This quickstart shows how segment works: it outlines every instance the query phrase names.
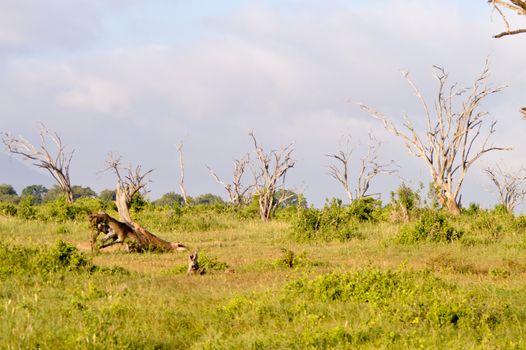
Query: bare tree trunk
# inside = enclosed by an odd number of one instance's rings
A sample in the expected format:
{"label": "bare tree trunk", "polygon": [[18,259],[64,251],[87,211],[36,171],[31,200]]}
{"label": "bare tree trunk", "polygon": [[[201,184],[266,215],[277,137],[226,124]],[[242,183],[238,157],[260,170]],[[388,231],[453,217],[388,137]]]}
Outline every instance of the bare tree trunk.
{"label": "bare tree trunk", "polygon": [[121,220],[127,223],[132,223],[132,221],[129,209],[130,204],[130,200],[127,197],[126,191],[118,186],[116,192],[116,198],[115,203],[117,207],[118,213]]}
{"label": "bare tree trunk", "polygon": [[179,154],[180,172],[180,178],[179,187],[185,203],[185,205],[188,205],[188,199],[186,190],[184,184],[184,169],[183,148],[183,144],[181,143],[177,145],[177,149]]}
{"label": "bare tree trunk", "polygon": [[455,198],[448,198],[445,204],[445,206],[449,212],[455,215],[459,215],[461,212],[460,207]]}

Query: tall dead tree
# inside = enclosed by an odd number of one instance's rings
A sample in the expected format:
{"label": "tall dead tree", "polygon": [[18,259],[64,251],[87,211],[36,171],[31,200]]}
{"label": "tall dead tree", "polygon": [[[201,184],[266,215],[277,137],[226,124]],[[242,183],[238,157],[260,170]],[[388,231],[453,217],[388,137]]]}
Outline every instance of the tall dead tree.
{"label": "tall dead tree", "polygon": [[[389,117],[363,104],[359,104],[363,110],[373,117],[383,122],[385,129],[403,140],[407,149],[415,156],[423,160],[429,171],[433,181],[437,187],[438,197],[442,205],[454,214],[460,214],[459,196],[461,187],[470,167],[486,153],[499,150],[507,150],[511,148],[496,147],[489,143],[490,136],[495,132],[496,121],[487,122],[488,112],[477,111],[481,103],[485,98],[502,90],[503,86],[491,87],[487,85],[489,70],[488,60],[483,70],[470,88],[458,88],[456,84],[447,86],[448,75],[441,67],[434,67],[434,76],[438,82],[438,92],[433,111],[429,108],[427,102],[406,71],[402,74],[412,88],[423,108],[425,119],[426,128],[420,131],[406,116],[403,124],[404,130],[397,127]],[[462,103],[457,103],[457,98],[464,96]],[[482,128],[488,124],[487,130]]]}
{"label": "tall dead tree", "polygon": [[218,183],[223,186],[226,191],[228,195],[229,201],[232,205],[237,206],[241,205],[246,200],[246,196],[249,191],[253,188],[253,185],[245,186],[242,183],[242,178],[245,173],[247,167],[250,163],[250,158],[248,154],[243,157],[244,158],[234,160],[233,178],[231,183],[226,183],[220,179],[218,175],[208,165],[207,167],[211,175],[215,180]]}
{"label": "tall dead tree", "polygon": [[[73,196],[72,187],[70,182],[69,169],[74,150],[68,152],[59,135],[55,132],[49,130],[42,122],[40,125],[40,147],[38,148],[21,136],[15,138],[8,133],[2,133],[2,141],[6,147],[6,150],[10,153],[21,156],[25,160],[31,160],[35,166],[45,169],[51,174],[66,197],[66,199],[69,203],[73,203]],[[55,150],[51,151],[48,145],[48,139],[54,146]]]}
{"label": "tall dead tree", "polygon": [[521,16],[526,16],[526,0],[488,0],[488,2],[500,16],[504,23],[506,28],[506,30],[498,34],[494,35],[494,38],[500,38],[505,36],[514,35],[522,33],[526,33],[526,28],[518,29],[512,29],[507,17],[506,12],[514,12]]}
{"label": "tall dead tree", "polygon": [[123,169],[121,166],[121,158],[110,153],[107,163],[108,167],[107,169],[113,171],[117,178],[116,198],[115,202],[117,207],[120,218],[127,223],[132,223],[132,221],[129,210],[134,196],[142,191],[145,193],[145,188],[148,182],[146,178],[153,170],[153,169],[143,172],[140,165],[134,168],[130,165]]}
{"label": "tall dead tree", "polygon": [[345,149],[341,150],[334,154],[328,154],[327,157],[334,159],[336,163],[329,166],[329,175],[339,182],[346,194],[350,203],[361,198],[369,196],[367,193],[370,187],[371,182],[376,176],[384,174],[391,175],[396,173],[398,169],[394,169],[395,164],[394,161],[387,163],[381,163],[379,160],[379,152],[380,142],[374,138],[373,134],[369,134],[369,140],[367,152],[361,159],[358,175],[355,181],[354,192],[352,191],[349,177],[350,171],[350,163],[353,150],[350,145],[350,136],[347,140]]}
{"label": "tall dead tree", "polygon": [[509,212],[513,212],[516,206],[522,202],[526,196],[526,169],[522,168],[518,171],[514,173],[509,171],[505,171],[498,165],[495,167],[489,167],[485,168],[485,172],[496,187],[499,197],[499,204],[504,205]]}
{"label": "tall dead tree", "polygon": [[288,199],[285,191],[280,191],[283,195],[279,197],[276,196],[279,190],[283,189],[287,171],[295,166],[295,162],[291,156],[294,149],[292,143],[285,147],[281,147],[280,150],[273,150],[267,153],[260,147],[253,132],[248,133],[253,141],[256,155],[255,174],[255,193],[258,197],[261,220],[265,222],[269,221],[272,216],[279,205]]}
{"label": "tall dead tree", "polygon": [[185,177],[184,168],[183,147],[183,146],[182,142],[177,145],[177,149],[179,154],[180,175],[179,187],[184,200],[186,206],[188,203],[188,199],[186,190],[184,184],[184,175]]}

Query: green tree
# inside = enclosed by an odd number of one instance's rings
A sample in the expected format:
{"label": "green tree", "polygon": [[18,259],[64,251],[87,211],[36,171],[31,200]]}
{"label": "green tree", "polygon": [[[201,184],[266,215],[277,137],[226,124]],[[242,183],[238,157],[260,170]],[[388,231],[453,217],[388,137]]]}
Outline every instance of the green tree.
{"label": "green tree", "polygon": [[48,191],[48,189],[42,185],[38,185],[34,184],[26,187],[22,190],[20,198],[23,199],[29,196],[32,196],[33,200],[33,204],[38,204],[42,203],[43,198],[46,194]]}
{"label": "green tree", "polygon": [[116,200],[116,192],[115,190],[105,189],[100,192],[98,197],[105,205],[112,203]]}
{"label": "green tree", "polygon": [[11,185],[7,184],[1,184],[0,187],[0,202],[13,203],[17,203],[19,199],[19,198],[16,191]]}
{"label": "green tree", "polygon": [[75,200],[81,198],[93,198],[97,197],[97,195],[95,191],[93,191],[90,187],[86,187],[75,185],[76,186],[72,186],[73,198]]}
{"label": "green tree", "polygon": [[57,185],[53,185],[46,193],[43,197],[42,200],[44,202],[52,202],[64,195],[64,193],[62,189]]}
{"label": "green tree", "polygon": [[167,193],[166,193],[160,198],[154,201],[153,204],[159,206],[173,206],[176,204],[180,205],[180,206],[184,205],[185,201],[183,196],[177,193],[173,192],[169,192]]}
{"label": "green tree", "polygon": [[225,202],[224,201],[220,196],[209,193],[198,196],[196,197],[195,197],[193,201],[194,204],[198,205],[202,204],[203,205],[207,205],[222,204]]}
{"label": "green tree", "polygon": [[279,206],[283,208],[291,206],[303,207],[307,207],[307,202],[304,196],[293,191],[285,189],[281,189],[275,192],[275,200],[281,204]]}

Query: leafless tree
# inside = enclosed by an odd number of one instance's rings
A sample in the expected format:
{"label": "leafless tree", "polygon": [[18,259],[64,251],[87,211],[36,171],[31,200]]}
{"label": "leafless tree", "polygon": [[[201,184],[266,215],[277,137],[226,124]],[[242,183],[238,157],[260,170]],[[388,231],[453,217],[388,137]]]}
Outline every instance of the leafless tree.
{"label": "leafless tree", "polygon": [[[15,138],[8,133],[2,133],[2,140],[8,152],[13,154],[20,155],[23,159],[33,161],[33,165],[47,170],[53,177],[65,195],[68,202],[73,203],[73,195],[70,180],[69,169],[74,150],[68,152],[60,137],[57,133],[50,130],[42,123],[40,125],[40,135],[41,143],[39,148],[35,146],[27,140],[21,136]],[[55,151],[51,151],[48,145],[48,139],[54,145]]]}
{"label": "leafless tree", "polygon": [[141,192],[146,193],[145,188],[148,182],[146,179],[149,174],[154,171],[153,169],[143,172],[141,166],[139,165],[134,168],[129,164],[127,168],[122,168],[121,163],[121,158],[114,155],[110,154],[107,161],[108,166],[107,170],[111,170],[117,177],[116,201],[115,201],[121,220],[129,224],[133,222],[130,215],[129,209],[134,195]]}
{"label": "leafless tree", "polygon": [[[288,191],[280,191],[279,190],[283,189],[287,171],[295,166],[295,162],[291,156],[294,149],[292,143],[285,147],[281,147],[280,150],[273,150],[266,154],[259,144],[252,130],[249,134],[253,141],[257,160],[255,166],[255,182],[256,186],[255,193],[258,197],[260,213],[261,219],[265,222],[269,221],[278,206],[289,198]],[[276,198],[278,191],[282,194],[282,196]]]}
{"label": "leafless tree", "polygon": [[250,163],[250,158],[248,154],[243,157],[243,158],[234,160],[234,164],[233,175],[232,183],[226,183],[220,179],[213,169],[208,166],[207,167],[211,175],[215,180],[218,183],[223,186],[226,191],[228,195],[229,201],[232,205],[237,206],[241,205],[246,200],[246,196],[249,191],[255,186],[251,185],[245,187],[242,183],[242,178],[245,173],[247,167]]}
{"label": "leafless tree", "polygon": [[[427,103],[419,90],[406,72],[402,74],[412,88],[423,108],[425,117],[426,129],[419,131],[406,115],[403,125],[404,129],[397,127],[389,117],[363,104],[359,104],[367,113],[383,122],[385,129],[404,140],[406,148],[414,155],[424,161],[438,190],[438,196],[441,204],[451,212],[456,214],[460,213],[460,207],[459,198],[461,186],[470,167],[486,153],[499,150],[507,150],[511,148],[496,147],[488,142],[495,129],[496,121],[489,122],[489,128],[483,128],[486,124],[488,113],[478,110],[480,104],[485,98],[502,90],[504,86],[490,87],[487,83],[489,72],[489,65],[487,60],[483,71],[470,88],[458,88],[456,83],[447,87],[448,74],[441,68],[436,66],[434,76],[438,82],[438,93],[433,112],[429,108]],[[457,104],[457,98],[464,96],[463,102]]]}
{"label": "leafless tree", "polygon": [[518,29],[512,29],[506,15],[505,11],[510,11],[514,12],[519,15],[526,17],[526,0],[488,0],[488,2],[500,16],[505,24],[506,30],[498,34],[494,35],[494,38],[500,38],[505,36],[518,34],[522,33],[526,33],[526,28]]}
{"label": "leafless tree", "polygon": [[359,171],[356,180],[356,185],[354,191],[354,195],[351,187],[349,178],[350,168],[350,161],[353,150],[350,145],[350,137],[347,138],[346,147],[334,154],[328,154],[327,157],[334,159],[336,163],[329,166],[329,175],[341,184],[348,197],[349,203],[364,197],[370,196],[367,193],[370,187],[371,181],[377,176],[383,174],[391,175],[397,173],[397,169],[393,167],[397,165],[392,161],[388,163],[382,163],[378,160],[380,143],[372,134],[369,134],[369,140],[367,154],[361,159]]}
{"label": "leafless tree", "polygon": [[186,190],[184,184],[184,175],[185,177],[184,168],[183,147],[183,146],[182,142],[177,145],[177,149],[179,154],[180,175],[179,187],[185,203],[187,206],[188,202],[188,198]]}
{"label": "leafless tree", "polygon": [[522,168],[518,171],[514,173],[508,171],[504,171],[498,164],[495,168],[489,167],[485,168],[485,171],[488,176],[495,185],[498,192],[500,204],[504,205],[509,212],[513,212],[516,206],[522,202],[526,196],[526,169]]}

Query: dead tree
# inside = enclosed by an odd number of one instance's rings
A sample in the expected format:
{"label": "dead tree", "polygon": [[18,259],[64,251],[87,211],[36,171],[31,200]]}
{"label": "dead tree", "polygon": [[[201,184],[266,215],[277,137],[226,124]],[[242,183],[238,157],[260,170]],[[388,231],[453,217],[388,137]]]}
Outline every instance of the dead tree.
{"label": "dead tree", "polygon": [[[511,148],[496,147],[488,142],[495,131],[496,121],[490,122],[487,130],[482,128],[487,124],[487,112],[477,111],[480,104],[485,98],[502,90],[504,86],[489,87],[487,83],[489,72],[488,60],[483,70],[470,88],[458,88],[456,84],[447,87],[448,74],[441,67],[436,67],[434,76],[438,82],[438,93],[433,112],[429,107],[421,93],[409,76],[406,71],[402,74],[412,88],[423,108],[426,126],[425,130],[418,130],[412,122],[406,116],[403,124],[404,130],[397,127],[389,117],[363,104],[359,104],[363,110],[373,117],[383,122],[385,129],[403,140],[410,153],[424,161],[437,188],[440,203],[452,213],[460,214],[460,190],[469,168],[486,153],[499,150],[507,150]],[[460,96],[465,96],[463,101],[457,105],[456,101]],[[485,130],[485,138],[480,138]]]}
{"label": "dead tree", "polygon": [[337,162],[329,166],[329,175],[340,183],[347,195],[349,203],[362,198],[369,196],[367,193],[370,187],[371,182],[376,176],[384,174],[392,175],[396,173],[397,169],[392,168],[395,166],[394,160],[389,163],[382,163],[378,161],[380,142],[374,138],[373,134],[369,134],[369,141],[367,153],[361,160],[358,175],[356,179],[356,185],[354,191],[354,195],[351,188],[349,176],[350,170],[350,161],[353,150],[350,146],[350,136],[347,140],[346,146],[344,150],[339,150],[338,153],[325,155],[333,159]]}
{"label": "dead tree", "polygon": [[184,200],[186,206],[188,203],[188,199],[186,190],[184,184],[184,168],[183,149],[183,145],[184,144],[180,143],[177,145],[177,149],[179,154],[180,175],[179,187]]}
{"label": "dead tree", "polygon": [[[104,212],[100,212],[89,215],[89,221],[92,229],[91,240],[91,248],[93,253],[101,249],[117,244],[122,244],[126,246],[128,252],[135,252],[156,251],[163,252],[187,250],[187,247],[179,242],[169,242],[160,238],[133,222],[129,223],[119,221],[113,218]],[[101,233],[105,235],[102,240],[102,245],[97,245],[98,238]]]}
{"label": "dead tree", "polygon": [[489,178],[496,186],[499,197],[499,203],[505,206],[510,213],[514,211],[515,207],[523,201],[526,196],[526,168],[521,168],[518,172],[514,173],[502,170],[498,164],[495,168],[489,167],[484,169]]}
{"label": "dead tree", "polygon": [[113,171],[117,178],[116,200],[115,201],[122,222],[115,220],[105,213],[94,214],[90,216],[90,221],[91,225],[94,229],[94,236],[92,236],[92,248],[99,233],[105,233],[105,240],[112,239],[110,243],[103,246],[107,246],[117,243],[125,243],[125,239],[132,242],[127,244],[133,247],[133,251],[141,252],[153,250],[158,251],[164,251],[187,250],[183,244],[176,242],[169,242],[158,237],[133,221],[130,214],[130,205],[135,195],[139,193],[146,194],[145,187],[148,182],[146,179],[153,169],[143,172],[141,166],[121,168],[121,158],[110,154],[109,158],[107,161],[108,166],[107,170]]}
{"label": "dead tree", "polygon": [[243,186],[242,182],[242,178],[245,173],[247,167],[250,163],[250,158],[248,154],[243,157],[244,158],[234,160],[234,164],[233,175],[232,183],[226,183],[220,179],[218,175],[208,165],[207,167],[211,175],[215,180],[218,183],[223,186],[226,191],[228,195],[229,201],[232,205],[237,206],[241,205],[245,202],[247,193],[253,188],[253,185]]}
{"label": "dead tree", "polygon": [[[21,136],[15,138],[8,133],[2,133],[2,140],[8,152],[14,154],[19,155],[25,160],[31,160],[35,166],[45,169],[51,174],[66,197],[66,199],[69,203],[73,203],[73,196],[69,174],[69,169],[74,150],[68,152],[59,135],[55,132],[49,130],[42,122],[40,125],[40,135],[41,143],[39,148],[38,148]],[[48,138],[55,147],[55,155],[53,155],[48,145]]]}
{"label": "dead tree", "polygon": [[260,216],[263,222],[268,222],[279,205],[289,198],[285,191],[281,191],[282,196],[276,197],[278,190],[283,189],[287,171],[295,166],[295,162],[291,156],[294,149],[293,144],[283,147],[279,150],[273,150],[267,153],[260,147],[253,132],[248,133],[252,139],[254,144],[257,162],[254,172],[255,182],[255,193],[258,197]]}
{"label": "dead tree", "polygon": [[121,163],[121,158],[110,154],[107,162],[108,166],[107,170],[113,171],[117,178],[116,198],[115,202],[117,207],[120,219],[129,224],[133,222],[129,211],[134,195],[141,192],[145,193],[145,187],[147,184],[146,178],[153,170],[153,169],[143,172],[140,165],[134,168],[130,165],[126,168],[122,170]]}
{"label": "dead tree", "polygon": [[494,38],[500,38],[505,36],[514,35],[522,33],[526,33],[526,28],[518,29],[512,29],[506,15],[505,11],[509,11],[514,12],[519,15],[526,17],[526,0],[488,0],[488,2],[500,16],[504,23],[506,28],[506,30],[498,34],[494,35]]}

